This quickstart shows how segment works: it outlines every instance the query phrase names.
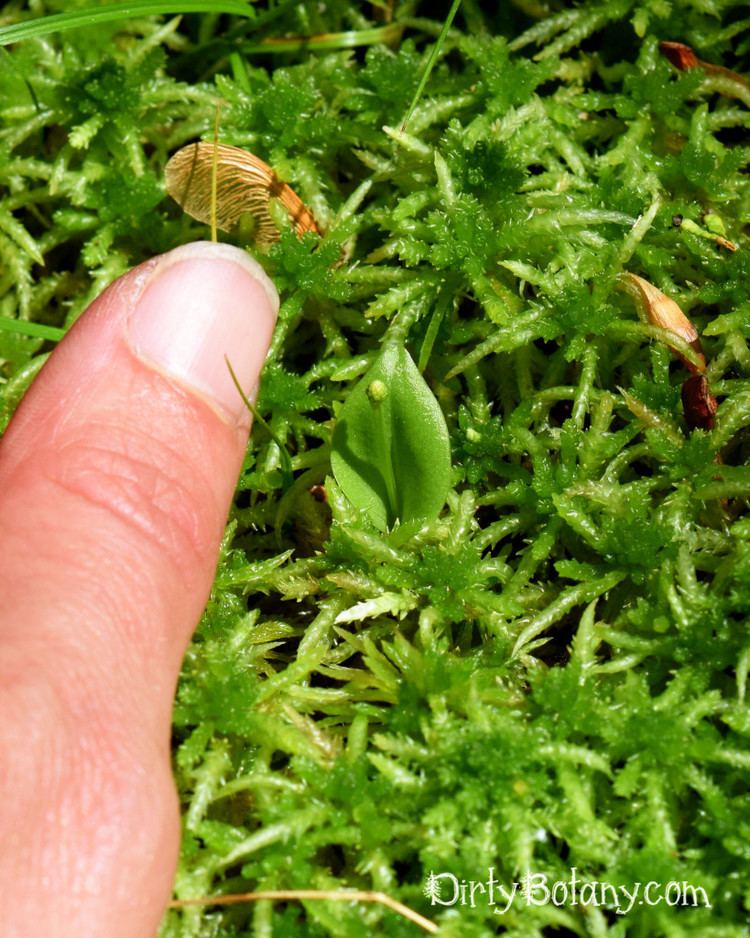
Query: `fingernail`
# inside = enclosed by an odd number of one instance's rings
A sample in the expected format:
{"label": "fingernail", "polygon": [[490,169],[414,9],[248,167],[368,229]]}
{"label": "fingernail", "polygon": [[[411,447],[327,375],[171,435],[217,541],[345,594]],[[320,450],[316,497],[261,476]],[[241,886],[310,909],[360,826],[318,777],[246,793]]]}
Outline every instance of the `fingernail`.
{"label": "fingernail", "polygon": [[249,396],[254,392],[268,351],[279,305],[276,289],[259,264],[245,252],[231,245],[209,242],[194,242],[175,249],[162,257],[147,280],[131,312],[126,329],[128,341],[133,351],[142,361],[173,379],[204,399],[228,422],[245,424],[250,417],[229,371],[228,360],[244,392]]}

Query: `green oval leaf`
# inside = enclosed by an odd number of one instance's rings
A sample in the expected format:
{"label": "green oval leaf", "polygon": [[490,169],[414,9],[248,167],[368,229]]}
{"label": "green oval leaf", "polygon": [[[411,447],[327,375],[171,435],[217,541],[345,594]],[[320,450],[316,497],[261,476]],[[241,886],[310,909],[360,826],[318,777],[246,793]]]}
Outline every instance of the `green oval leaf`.
{"label": "green oval leaf", "polygon": [[350,394],[340,413],[333,435],[331,462],[334,475],[343,492],[354,505],[364,511],[377,528],[384,531],[398,524],[412,526],[435,518],[444,504],[450,484],[450,451],[448,431],[441,408],[406,350],[390,344],[382,352],[371,368]]}

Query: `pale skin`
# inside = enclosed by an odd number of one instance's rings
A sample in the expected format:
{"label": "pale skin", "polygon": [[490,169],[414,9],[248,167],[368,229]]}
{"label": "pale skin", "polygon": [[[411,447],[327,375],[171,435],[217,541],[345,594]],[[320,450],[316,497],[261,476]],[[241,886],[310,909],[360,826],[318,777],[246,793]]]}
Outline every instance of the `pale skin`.
{"label": "pale skin", "polygon": [[157,268],[157,259],[130,272],[95,301],[54,353],[27,394],[0,444],[0,933],[4,938],[106,936],[110,938],[152,938],[170,895],[179,843],[178,807],[170,766],[170,721],[172,701],[182,656],[209,595],[219,546],[247,442],[250,419],[226,373],[225,350],[247,393],[252,393],[270,341],[277,308],[274,288],[243,263],[238,251],[203,245],[191,246]]}

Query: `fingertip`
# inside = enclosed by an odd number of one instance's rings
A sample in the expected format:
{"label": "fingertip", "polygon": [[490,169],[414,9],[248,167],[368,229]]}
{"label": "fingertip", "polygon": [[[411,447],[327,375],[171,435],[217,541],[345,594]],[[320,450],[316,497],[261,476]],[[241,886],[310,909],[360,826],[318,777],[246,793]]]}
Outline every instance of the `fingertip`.
{"label": "fingertip", "polygon": [[126,340],[134,354],[148,366],[167,376],[200,397],[229,422],[248,425],[251,420],[232,376],[232,370],[246,397],[254,393],[266,357],[279,307],[278,292],[260,265],[244,251],[230,245],[203,241],[184,245],[162,256],[150,272],[133,304],[125,326]]}

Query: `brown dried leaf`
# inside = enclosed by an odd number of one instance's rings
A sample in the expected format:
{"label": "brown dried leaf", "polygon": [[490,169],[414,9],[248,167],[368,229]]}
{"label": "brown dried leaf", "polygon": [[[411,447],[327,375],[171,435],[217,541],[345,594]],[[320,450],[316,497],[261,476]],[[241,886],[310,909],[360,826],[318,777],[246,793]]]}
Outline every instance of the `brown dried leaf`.
{"label": "brown dried leaf", "polygon": [[698,68],[703,69],[707,74],[721,77],[728,80],[730,84],[719,90],[723,93],[732,96],[745,96],[732,90],[731,84],[735,83],[746,89],[750,89],[750,83],[743,75],[719,65],[707,62],[698,58],[692,48],[682,43],[667,41],[663,41],[658,44],[663,55],[677,68],[682,71]]}
{"label": "brown dried leaf", "polygon": [[209,225],[212,219],[212,183],[215,166],[216,178],[216,226],[229,233],[239,224],[243,216],[252,215],[257,225],[255,236],[257,242],[265,245],[278,240],[278,232],[268,210],[269,199],[277,198],[285,208],[299,236],[308,231],[321,232],[311,212],[288,184],[281,182],[271,167],[251,153],[237,147],[203,141],[184,146],[172,156],[165,167],[166,191],[190,216]]}
{"label": "brown dried leaf", "polygon": [[692,429],[710,430],[714,428],[715,422],[714,418],[718,407],[716,398],[711,394],[709,384],[704,375],[696,374],[687,379],[683,384],[681,391],[683,410],[687,424]]}
{"label": "brown dried leaf", "polygon": [[702,64],[690,47],[682,43],[667,41],[661,41],[659,45],[660,50],[665,57],[677,68],[684,71],[693,68],[698,67]]}
{"label": "brown dried leaf", "polygon": [[660,328],[680,338],[696,352],[699,360],[698,365],[684,357],[677,349],[673,349],[690,371],[695,374],[705,372],[706,363],[697,331],[677,303],[645,279],[627,271],[619,276],[620,281],[639,302],[639,309],[650,324]]}

